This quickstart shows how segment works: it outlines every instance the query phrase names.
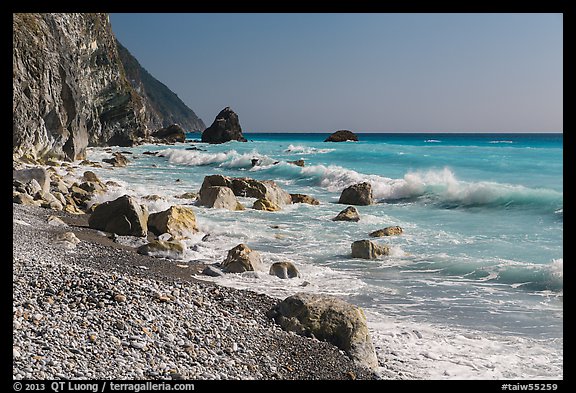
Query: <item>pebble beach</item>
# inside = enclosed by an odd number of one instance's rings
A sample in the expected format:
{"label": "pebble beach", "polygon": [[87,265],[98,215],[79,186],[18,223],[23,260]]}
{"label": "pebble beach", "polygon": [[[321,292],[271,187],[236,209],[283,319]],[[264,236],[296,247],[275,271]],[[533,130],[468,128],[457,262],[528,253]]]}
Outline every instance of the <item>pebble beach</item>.
{"label": "pebble beach", "polygon": [[167,269],[165,261],[136,253],[131,249],[113,241],[105,233],[86,227],[86,217],[39,207],[13,204],[13,379],[118,379],[129,380],[152,379],[213,380],[286,379],[307,380],[376,379],[384,377],[353,363],[344,352],[329,343],[286,332],[266,316],[266,312],[279,300],[245,290],[238,290],[196,280],[192,277],[202,266],[178,265]]}

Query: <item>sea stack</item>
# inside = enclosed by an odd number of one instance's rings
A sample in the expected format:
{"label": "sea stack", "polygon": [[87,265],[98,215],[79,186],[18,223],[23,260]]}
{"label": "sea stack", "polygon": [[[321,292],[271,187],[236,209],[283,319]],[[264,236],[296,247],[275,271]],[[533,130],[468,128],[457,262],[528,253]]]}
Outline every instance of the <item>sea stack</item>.
{"label": "sea stack", "polygon": [[333,133],[327,138],[326,138],[324,142],[336,142],[353,141],[357,141],[359,140],[356,134],[351,131],[347,130],[340,130]]}
{"label": "sea stack", "polygon": [[229,107],[226,107],[217,115],[212,125],[203,131],[201,141],[214,144],[224,143],[233,140],[244,142],[248,141],[244,138],[237,114]]}

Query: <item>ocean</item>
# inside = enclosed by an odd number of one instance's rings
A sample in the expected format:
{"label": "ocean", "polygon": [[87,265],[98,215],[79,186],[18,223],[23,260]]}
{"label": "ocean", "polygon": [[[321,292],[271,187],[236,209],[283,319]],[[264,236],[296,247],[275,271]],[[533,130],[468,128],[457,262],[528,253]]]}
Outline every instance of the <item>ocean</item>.
{"label": "ocean", "polygon": [[[174,197],[185,192],[198,192],[205,176],[215,174],[275,181],[288,192],[308,194],[321,201],[321,205],[295,204],[284,207],[280,212],[266,212],[250,209],[253,199],[238,198],[248,208],[244,211],[230,211],[193,206],[201,232],[188,241],[185,260],[209,263],[224,261],[227,251],[241,242],[260,252],[266,265],[279,261],[292,261],[302,273],[300,278],[285,280],[266,274],[229,274],[224,277],[201,277],[227,286],[248,289],[282,298],[301,291],[336,295],[364,309],[384,376],[389,368],[402,369],[402,378],[421,379],[563,379],[563,134],[441,133],[358,133],[359,142],[324,143],[327,133],[245,133],[248,143],[233,142],[217,145],[199,143],[200,134],[188,134],[189,140],[173,145],[143,145],[112,150],[131,152],[126,168],[94,168],[95,173],[122,186],[94,199],[99,203],[127,193],[140,197],[153,194],[163,197],[155,201],[142,199],[151,212],[164,210],[173,204],[184,204],[187,200]],[[336,222],[331,219],[347,206],[337,203],[342,189],[363,180],[371,183],[376,204],[358,207],[360,222]],[[351,259],[351,242],[364,239],[390,246],[391,253],[376,260]],[[368,233],[394,224],[405,230],[400,236],[369,238]],[[103,148],[88,148],[88,160],[99,161],[112,155]],[[288,163],[301,158],[305,163],[304,168]],[[159,151],[162,157],[142,154],[146,151]],[[254,157],[260,163],[252,167]]]}

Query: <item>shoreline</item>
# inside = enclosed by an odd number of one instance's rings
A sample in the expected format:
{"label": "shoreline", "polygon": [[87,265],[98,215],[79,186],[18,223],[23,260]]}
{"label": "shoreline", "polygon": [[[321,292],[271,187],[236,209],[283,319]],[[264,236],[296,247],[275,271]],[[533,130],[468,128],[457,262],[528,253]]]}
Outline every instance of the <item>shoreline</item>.
{"label": "shoreline", "polygon": [[[51,209],[13,204],[13,379],[20,379],[263,379],[327,380],[346,379],[381,379],[374,372],[356,365],[341,351],[331,344],[284,331],[264,314],[279,300],[247,290],[239,290],[192,278],[192,273],[204,267],[188,264],[190,268],[180,268],[172,261],[137,254],[133,248],[119,245],[100,232],[84,225],[87,215],[77,215]],[[80,241],[74,248],[56,239],[65,232],[73,232]],[[55,226],[46,222],[49,216],[59,217],[66,225]]]}

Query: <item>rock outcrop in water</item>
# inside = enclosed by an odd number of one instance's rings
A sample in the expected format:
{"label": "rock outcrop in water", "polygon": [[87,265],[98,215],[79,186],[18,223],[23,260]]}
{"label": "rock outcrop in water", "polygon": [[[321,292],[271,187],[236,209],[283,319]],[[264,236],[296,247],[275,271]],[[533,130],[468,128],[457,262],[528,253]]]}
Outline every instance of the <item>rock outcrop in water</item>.
{"label": "rock outcrop in water", "polygon": [[328,137],[326,138],[324,142],[338,142],[353,141],[357,141],[359,140],[356,134],[355,135],[352,131],[346,130],[340,130],[333,133]]}
{"label": "rock outcrop in water", "polygon": [[[149,136],[150,131],[173,123],[186,124],[184,118],[176,116],[182,105],[175,106],[176,101],[167,99],[168,90],[149,88],[158,81],[134,65],[125,68],[121,60],[129,58],[125,51],[120,57],[118,44],[112,31],[108,15],[101,13],[14,13],[13,18],[13,157],[17,159],[24,156],[36,159],[55,158],[73,160],[85,158],[87,146],[100,146],[107,145],[130,146]],[[200,120],[189,127],[198,129],[203,126]],[[139,72],[140,80],[134,76]]]}
{"label": "rock outcrop in water", "polygon": [[202,132],[202,142],[205,142],[213,144],[218,144],[227,142],[233,140],[244,142],[247,142],[242,133],[242,129],[240,125],[238,116],[230,107],[226,107],[217,115],[212,125]]}

